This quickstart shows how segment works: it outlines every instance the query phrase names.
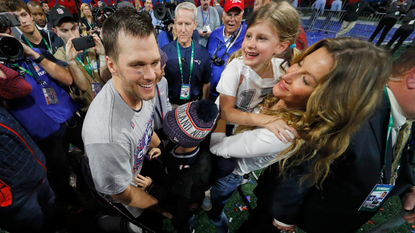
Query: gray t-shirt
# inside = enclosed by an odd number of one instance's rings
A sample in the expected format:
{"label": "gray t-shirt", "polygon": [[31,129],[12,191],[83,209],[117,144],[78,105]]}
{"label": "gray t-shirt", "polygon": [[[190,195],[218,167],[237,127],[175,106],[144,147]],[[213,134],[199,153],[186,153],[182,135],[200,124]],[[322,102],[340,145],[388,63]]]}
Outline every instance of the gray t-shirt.
{"label": "gray t-shirt", "polygon": [[[209,26],[210,31],[213,31],[220,26],[220,23],[219,16],[215,8],[209,6],[209,10],[206,12],[203,11],[201,6],[200,5],[197,9],[197,20],[198,24],[196,29],[198,30],[206,28]],[[209,36],[205,36],[205,37],[200,36],[199,39],[199,43],[204,46],[206,47]]]}
{"label": "gray t-shirt", "polygon": [[[101,196],[111,202],[116,202],[109,196],[121,193],[131,184],[135,185],[133,181],[133,177],[140,172],[143,164],[144,157],[149,147],[153,132],[154,99],[147,101],[143,101],[142,107],[139,111],[135,111],[126,104],[114,87],[112,80],[107,83],[91,104],[85,119],[82,131],[82,136],[85,147],[85,155],[88,157],[90,169],[95,188]],[[143,210],[125,205],[126,208],[137,218]]]}

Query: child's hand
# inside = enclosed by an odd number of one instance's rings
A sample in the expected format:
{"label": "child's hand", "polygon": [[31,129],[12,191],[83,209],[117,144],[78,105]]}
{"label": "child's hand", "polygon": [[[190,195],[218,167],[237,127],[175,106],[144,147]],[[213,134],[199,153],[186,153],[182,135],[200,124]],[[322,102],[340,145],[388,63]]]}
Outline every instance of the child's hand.
{"label": "child's hand", "polygon": [[150,159],[150,160],[154,158],[156,158],[161,155],[161,150],[158,148],[152,148],[148,154]]}
{"label": "child's hand", "polygon": [[265,128],[269,130],[275,134],[277,138],[281,140],[281,141],[285,141],[292,142],[292,140],[289,135],[285,130],[287,130],[291,132],[295,137],[299,138],[299,135],[295,129],[287,125],[285,121],[281,119],[279,119],[265,125]]}
{"label": "child's hand", "polygon": [[152,179],[151,178],[146,176],[147,177],[142,176],[139,174],[137,174],[137,177],[134,177],[134,181],[139,187],[145,191],[149,188],[152,182]]}

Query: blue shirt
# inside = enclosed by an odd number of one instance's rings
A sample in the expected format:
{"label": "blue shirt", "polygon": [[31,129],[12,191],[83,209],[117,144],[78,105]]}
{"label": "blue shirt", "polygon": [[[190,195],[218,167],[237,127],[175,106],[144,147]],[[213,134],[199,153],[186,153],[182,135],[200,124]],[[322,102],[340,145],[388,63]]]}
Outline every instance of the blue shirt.
{"label": "blue shirt", "polygon": [[[164,46],[168,44],[172,41],[173,41],[173,36],[171,32],[163,31],[165,30],[160,30],[158,36],[158,44],[160,49],[164,47]],[[194,42],[199,43],[199,35],[197,30],[195,29],[193,32],[192,38]]]}
{"label": "blue shirt", "polygon": [[216,91],[216,87],[220,79],[221,75],[230,56],[233,53],[240,49],[243,41],[247,25],[243,22],[241,22],[241,31],[236,39],[228,51],[226,55],[224,55],[227,49],[225,45],[225,40],[223,35],[224,25],[214,30],[211,34],[208,41],[207,48],[209,52],[210,58],[214,54],[217,49],[216,55],[218,58],[222,58],[225,62],[223,66],[218,66],[212,63],[212,79],[211,84],[210,95],[218,96],[220,94]]}
{"label": "blue shirt", "polygon": [[[169,98],[171,103],[180,105],[197,99],[201,99],[203,92],[202,88],[204,84],[210,83],[212,76],[210,58],[207,49],[198,43],[193,41],[194,47],[194,55],[193,70],[191,78],[190,96],[190,100],[180,100],[181,83],[182,84],[177,51],[177,39],[162,48],[162,50],[166,53],[168,58],[165,69],[165,77],[168,82]],[[192,46],[184,48],[179,44],[182,61],[183,75],[183,84],[189,84],[189,79],[191,55]]]}
{"label": "blue shirt", "polygon": [[321,13],[319,14],[324,14],[324,10],[326,1],[324,0],[316,0],[312,6],[312,8],[316,8],[320,9]]}
{"label": "blue shirt", "polygon": [[337,1],[333,1],[331,6],[331,10],[338,11],[341,9],[342,3],[340,0],[335,0]]}
{"label": "blue shirt", "polygon": [[[64,89],[39,65],[35,63],[31,59],[31,61],[41,80],[47,83],[46,87],[53,87],[59,102],[60,103],[47,105],[41,84],[38,84],[32,76],[25,74],[25,80],[32,86],[32,91],[28,96],[11,101],[11,108],[10,112],[22,125],[30,135],[34,141],[38,141],[47,137],[59,129],[61,124],[70,118],[79,108],[79,107]],[[28,70],[30,70],[25,62],[20,62],[19,65]],[[56,62],[58,60],[50,58],[51,62]],[[34,48],[33,50],[39,53],[38,49]]]}

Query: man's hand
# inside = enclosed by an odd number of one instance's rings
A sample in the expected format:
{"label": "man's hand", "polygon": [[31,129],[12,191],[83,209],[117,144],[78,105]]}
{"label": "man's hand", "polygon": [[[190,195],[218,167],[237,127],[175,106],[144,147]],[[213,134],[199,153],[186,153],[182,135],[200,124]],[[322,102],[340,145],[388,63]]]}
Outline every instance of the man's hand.
{"label": "man's hand", "polygon": [[134,177],[134,181],[139,187],[140,188],[145,191],[149,188],[152,183],[152,179],[151,178],[147,176],[145,177],[139,174],[137,174],[137,177]]}
{"label": "man's hand", "polygon": [[199,35],[202,37],[204,37],[207,33],[208,32],[203,32],[203,29],[199,29],[201,30],[198,30]]}
{"label": "man's hand", "polygon": [[68,63],[73,62],[75,62],[75,60],[78,54],[82,52],[83,51],[76,51],[73,45],[72,40],[76,38],[74,37],[73,37],[69,39],[66,45],[66,60]]}
{"label": "man's hand", "polygon": [[94,34],[92,35],[95,42],[95,46],[93,48],[96,52],[97,54],[101,56],[102,55],[106,56],[105,55],[105,50],[101,40],[96,34]]}
{"label": "man's hand", "polygon": [[[404,197],[407,200],[404,202],[404,206],[403,206],[405,210],[410,211],[414,209],[415,203],[415,187],[411,187],[413,188],[410,188],[408,193],[406,193]],[[415,213],[411,213],[408,215],[404,216],[404,218],[408,223],[412,223],[415,222]]]}

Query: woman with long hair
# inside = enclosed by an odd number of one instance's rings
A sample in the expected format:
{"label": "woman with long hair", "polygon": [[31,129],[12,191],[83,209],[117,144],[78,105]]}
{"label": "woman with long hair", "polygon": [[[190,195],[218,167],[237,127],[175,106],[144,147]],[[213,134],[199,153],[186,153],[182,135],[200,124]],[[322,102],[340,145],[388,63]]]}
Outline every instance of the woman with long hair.
{"label": "woman with long hair", "polygon": [[86,28],[87,34],[91,34],[95,32],[97,29],[94,22],[92,12],[88,4],[87,3],[83,3],[81,6],[81,22]]}
{"label": "woman with long hair", "polygon": [[389,54],[365,41],[351,38],[338,38],[319,41],[294,59],[293,64],[273,89],[273,95],[266,98],[259,113],[270,115],[277,119],[281,119],[298,132],[301,138],[294,138],[292,142],[284,142],[280,140],[271,132],[263,128],[246,127],[237,129],[237,134],[229,137],[225,136],[224,122],[218,122],[218,127],[212,135],[210,146],[212,153],[228,158],[233,157],[238,158],[237,164],[233,173],[218,180],[211,189],[212,211],[208,213],[216,226],[225,226],[227,220],[223,212],[223,207],[241,181],[243,175],[279,161],[281,175],[289,168],[311,160],[309,169],[303,179],[308,181],[309,185],[319,185],[325,180],[330,172],[332,162],[339,158],[348,147],[350,136],[359,129],[360,124],[370,117],[378,106],[391,69],[391,58]]}

